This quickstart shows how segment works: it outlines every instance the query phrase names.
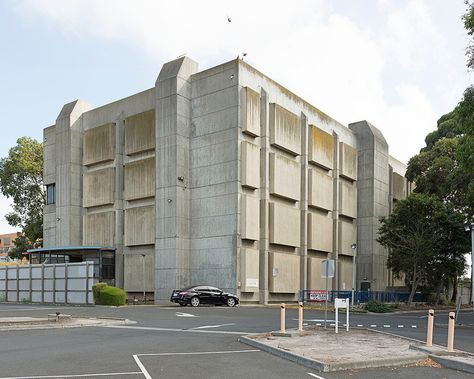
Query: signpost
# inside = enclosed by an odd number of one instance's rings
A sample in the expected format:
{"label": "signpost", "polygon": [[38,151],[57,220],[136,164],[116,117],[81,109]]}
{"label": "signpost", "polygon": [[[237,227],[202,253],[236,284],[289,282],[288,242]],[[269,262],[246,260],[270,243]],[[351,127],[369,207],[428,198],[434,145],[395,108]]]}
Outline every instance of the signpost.
{"label": "signpost", "polygon": [[349,331],[349,300],[348,298],[342,299],[336,298],[335,301],[335,332],[338,333],[338,320],[339,308],[346,308],[346,331]]}
{"label": "signpost", "polygon": [[324,328],[328,327],[327,326],[327,321],[328,299],[328,278],[332,278],[334,277],[335,265],[335,261],[333,260],[323,260],[321,263],[321,277],[326,279],[325,280],[325,289],[326,293],[325,304],[325,315]]}

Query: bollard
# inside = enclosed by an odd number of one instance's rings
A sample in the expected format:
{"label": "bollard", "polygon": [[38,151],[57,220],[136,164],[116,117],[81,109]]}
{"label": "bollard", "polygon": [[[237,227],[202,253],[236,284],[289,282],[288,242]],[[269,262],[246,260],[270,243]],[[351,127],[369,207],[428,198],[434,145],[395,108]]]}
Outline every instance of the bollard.
{"label": "bollard", "polygon": [[449,312],[448,331],[448,345],[447,343],[448,352],[452,352],[454,351],[453,347],[454,343],[454,331],[455,317],[455,313],[453,312]]}
{"label": "bollard", "polygon": [[432,345],[433,332],[434,316],[434,310],[432,309],[431,308],[428,312],[428,318],[427,335],[426,346],[431,347]]}
{"label": "bollard", "polygon": [[285,333],[285,303],[281,303],[280,305],[281,309],[281,313],[280,328],[280,333]]}
{"label": "bollard", "polygon": [[304,303],[300,302],[298,304],[298,329],[299,331],[303,331],[303,304]]}

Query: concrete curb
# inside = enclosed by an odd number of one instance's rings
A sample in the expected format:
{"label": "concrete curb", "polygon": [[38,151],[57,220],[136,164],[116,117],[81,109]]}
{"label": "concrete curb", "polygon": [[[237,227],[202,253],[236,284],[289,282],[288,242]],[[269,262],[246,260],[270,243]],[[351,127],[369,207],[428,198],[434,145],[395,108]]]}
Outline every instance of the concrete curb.
{"label": "concrete curb", "polygon": [[419,360],[428,358],[428,354],[421,353],[416,356],[405,356],[397,358],[387,358],[368,361],[355,361],[344,363],[334,363],[328,364],[309,358],[304,357],[288,351],[263,344],[251,338],[243,336],[239,338],[239,342],[246,344],[279,357],[318,371],[321,372],[326,372],[344,370],[381,367],[393,366],[413,363],[419,361]]}
{"label": "concrete curb", "polygon": [[436,362],[447,368],[465,372],[472,373],[474,374],[474,364],[469,364],[469,363],[458,360],[453,357],[444,356],[430,355],[431,360],[432,359]]}

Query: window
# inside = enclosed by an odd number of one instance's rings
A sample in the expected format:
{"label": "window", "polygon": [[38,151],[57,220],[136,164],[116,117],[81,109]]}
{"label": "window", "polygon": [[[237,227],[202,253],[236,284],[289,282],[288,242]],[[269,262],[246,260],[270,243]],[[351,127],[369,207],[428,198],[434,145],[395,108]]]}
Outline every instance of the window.
{"label": "window", "polygon": [[55,185],[54,183],[52,184],[48,184],[46,187],[46,203],[47,205],[51,204],[55,204]]}

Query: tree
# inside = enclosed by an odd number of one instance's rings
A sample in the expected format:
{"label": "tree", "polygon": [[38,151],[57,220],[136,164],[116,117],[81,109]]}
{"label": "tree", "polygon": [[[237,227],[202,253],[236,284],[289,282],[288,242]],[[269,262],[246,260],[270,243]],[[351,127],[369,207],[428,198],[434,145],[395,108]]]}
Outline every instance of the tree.
{"label": "tree", "polygon": [[438,120],[437,129],[426,136],[426,146],[416,155],[410,159],[406,174],[407,179],[416,183],[415,192],[435,195],[440,199],[451,204],[456,210],[465,215],[467,220],[474,216],[474,87],[469,87],[465,92],[462,100],[453,111],[443,116]]}
{"label": "tree", "polygon": [[466,49],[466,55],[468,59],[467,62],[467,67],[473,70],[474,66],[474,43],[473,39],[474,35],[474,1],[465,0],[466,8],[466,12],[462,17],[465,28],[470,38],[469,44]]}
{"label": "tree", "polygon": [[21,252],[19,248],[28,248],[41,245],[42,239],[42,235],[43,215],[42,210],[45,200],[45,195],[42,182],[43,160],[43,148],[41,143],[29,137],[22,137],[17,140],[17,144],[10,149],[7,157],[0,160],[0,190],[7,198],[12,199],[13,212],[8,213],[5,217],[8,223],[12,226],[21,228],[24,238],[16,239],[15,244],[14,254],[18,256]]}
{"label": "tree", "polygon": [[430,282],[438,283],[440,279],[453,280],[464,270],[464,255],[469,249],[469,242],[464,237],[458,242],[453,240],[460,235],[458,231],[463,231],[463,217],[452,208],[433,196],[414,193],[406,199],[396,203],[393,212],[387,217],[380,218],[381,224],[377,241],[383,246],[389,249],[389,255],[387,265],[399,278],[404,272],[408,284],[411,288],[408,302],[411,303],[418,288]]}

